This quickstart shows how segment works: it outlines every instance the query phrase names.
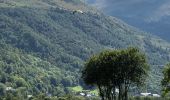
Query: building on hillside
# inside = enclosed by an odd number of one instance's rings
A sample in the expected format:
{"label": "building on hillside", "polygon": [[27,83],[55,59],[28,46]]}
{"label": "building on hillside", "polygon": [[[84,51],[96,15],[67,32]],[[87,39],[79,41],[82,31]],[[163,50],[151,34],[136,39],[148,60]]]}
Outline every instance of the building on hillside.
{"label": "building on hillside", "polygon": [[9,91],[13,91],[16,90],[11,87],[6,87],[6,89],[4,90]]}
{"label": "building on hillside", "polygon": [[141,93],[140,92],[141,96],[150,96],[152,94],[150,93]]}
{"label": "building on hillside", "polygon": [[85,95],[88,97],[92,97],[92,95],[90,94]]}
{"label": "building on hillside", "polygon": [[162,97],[158,94],[152,94],[153,97]]}
{"label": "building on hillside", "polygon": [[82,13],[85,13],[81,10],[75,10],[74,9],[73,14],[78,13],[84,14]]}
{"label": "building on hillside", "polygon": [[34,97],[31,95],[27,95],[28,98]]}
{"label": "building on hillside", "polygon": [[81,96],[85,96],[85,93],[80,93]]}

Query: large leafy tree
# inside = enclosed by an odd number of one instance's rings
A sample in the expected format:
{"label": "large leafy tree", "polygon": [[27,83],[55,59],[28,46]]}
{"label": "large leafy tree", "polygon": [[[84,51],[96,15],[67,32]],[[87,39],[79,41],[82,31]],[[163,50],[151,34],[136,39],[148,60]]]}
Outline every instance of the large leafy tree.
{"label": "large leafy tree", "polygon": [[161,82],[163,89],[163,96],[164,96],[169,93],[170,89],[170,63],[168,64],[164,67],[163,73],[163,77],[164,76]]}
{"label": "large leafy tree", "polygon": [[139,86],[144,85],[145,80],[147,75],[148,75],[149,65],[148,67],[147,61],[145,55],[140,52],[137,48],[128,48],[128,49],[120,51],[121,52],[118,58],[117,59],[118,65],[115,66],[119,68],[120,68],[119,71],[119,80],[121,80],[118,85],[118,87],[120,91],[119,97],[120,99],[127,100],[128,98],[128,93],[127,95],[130,86],[134,86],[135,85]]}
{"label": "large leafy tree", "polygon": [[147,74],[147,72],[149,68],[144,54],[140,53],[140,51],[136,48],[127,48],[129,49],[119,50],[105,51],[101,53],[98,55],[92,56],[87,62],[82,72],[82,77],[87,85],[95,85],[98,87],[100,95],[102,98],[102,100],[112,100],[116,99],[115,91],[117,87],[119,90],[119,100],[126,100],[128,97],[128,91],[130,86],[133,85],[141,85],[143,84]]}

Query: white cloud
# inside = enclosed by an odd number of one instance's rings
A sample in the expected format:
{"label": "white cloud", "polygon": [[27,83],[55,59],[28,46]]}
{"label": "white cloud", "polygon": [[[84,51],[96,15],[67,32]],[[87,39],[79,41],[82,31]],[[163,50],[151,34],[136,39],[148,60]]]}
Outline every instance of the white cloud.
{"label": "white cloud", "polygon": [[164,16],[170,16],[170,1],[168,0],[91,0],[89,1],[93,1],[93,3],[92,5],[109,14],[121,14],[127,17],[129,16],[136,17],[137,17],[146,21],[157,21],[161,20]]}
{"label": "white cloud", "polygon": [[[105,9],[103,8],[108,7],[107,0],[93,0],[93,1],[92,5],[100,9]],[[86,0],[89,1],[91,0]]]}
{"label": "white cloud", "polygon": [[158,21],[162,19],[164,17],[170,16],[170,1],[165,3],[161,5],[160,6],[160,7],[155,10],[152,14],[149,19],[151,20],[149,21]]}

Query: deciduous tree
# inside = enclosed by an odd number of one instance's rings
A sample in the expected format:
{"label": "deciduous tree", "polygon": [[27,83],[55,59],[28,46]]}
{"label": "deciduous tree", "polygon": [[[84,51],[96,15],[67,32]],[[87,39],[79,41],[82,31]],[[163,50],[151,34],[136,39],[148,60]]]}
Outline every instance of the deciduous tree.
{"label": "deciduous tree", "polygon": [[145,82],[144,81],[146,78],[149,67],[146,60],[145,55],[140,52],[137,48],[127,48],[129,49],[119,50],[105,51],[103,52],[98,55],[92,56],[87,62],[82,72],[82,77],[87,85],[95,85],[98,87],[100,95],[102,98],[102,100],[112,100],[116,99],[116,95],[115,91],[117,87],[119,90],[119,100],[127,100],[128,98],[128,91],[130,86],[133,85],[141,85]]}

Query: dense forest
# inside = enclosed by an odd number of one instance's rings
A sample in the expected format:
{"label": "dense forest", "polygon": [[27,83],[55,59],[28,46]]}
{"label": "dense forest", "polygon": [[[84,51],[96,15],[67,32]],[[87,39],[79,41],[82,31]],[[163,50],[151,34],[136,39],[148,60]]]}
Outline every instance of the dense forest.
{"label": "dense forest", "polygon": [[[107,16],[94,10],[91,10],[81,3],[75,0],[60,0],[46,0],[1,0],[0,3],[0,69],[0,85],[1,95],[5,95],[5,87],[11,87],[19,93],[30,94],[34,95],[42,93],[47,93],[58,96],[65,94],[70,90],[66,87],[76,86],[80,85],[85,87],[85,86],[81,78],[80,80],[81,73],[80,73],[85,61],[92,55],[106,49],[118,49],[133,46],[140,48],[147,56],[147,58],[151,66],[150,76],[147,83],[147,88],[148,90],[156,93],[160,91],[160,81],[162,76],[161,72],[164,64],[166,64],[170,59],[170,45],[165,41],[157,37],[141,31],[133,27],[126,24],[120,20],[113,17]],[[82,13],[78,12],[79,9],[82,9]]]}

